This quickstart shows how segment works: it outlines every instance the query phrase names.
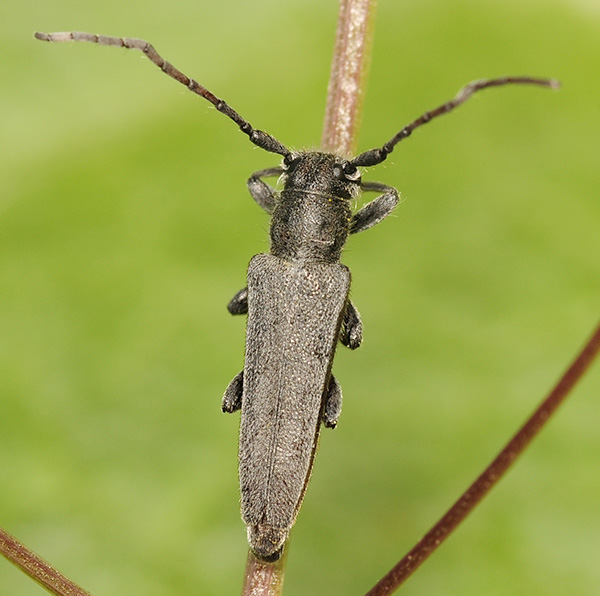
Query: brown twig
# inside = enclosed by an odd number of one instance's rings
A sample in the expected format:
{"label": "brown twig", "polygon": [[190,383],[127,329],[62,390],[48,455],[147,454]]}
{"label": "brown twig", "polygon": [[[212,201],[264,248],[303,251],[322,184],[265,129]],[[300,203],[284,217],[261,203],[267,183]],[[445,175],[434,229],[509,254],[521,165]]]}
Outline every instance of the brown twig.
{"label": "brown twig", "polygon": [[387,596],[395,591],[435,550],[498,482],[511,465],[540,431],[586,371],[600,351],[600,324],[579,354],[550,393],[527,421],[488,467],[437,523],[398,564],[369,591],[365,596]]}
{"label": "brown twig", "polygon": [[282,593],[287,549],[287,547],[280,558],[274,562],[267,562],[257,559],[250,549],[248,553],[244,583],[242,591],[242,596],[278,596]]}
{"label": "brown twig", "polygon": [[1,528],[0,529],[0,552],[4,557],[15,565],[31,578],[51,593],[57,596],[91,596],[89,593],[67,578],[60,573],[48,563]]}
{"label": "brown twig", "polygon": [[[327,103],[324,127],[321,145],[324,151],[345,155],[349,155],[353,152],[357,138],[364,87],[371,48],[371,31],[375,8],[376,0],[340,0],[336,38],[327,96]],[[271,563],[258,560],[250,550],[248,555],[242,596],[278,596],[282,593],[285,564],[285,553],[278,561]]]}
{"label": "brown twig", "polygon": [[376,5],[376,0],[340,0],[340,5],[334,53],[328,89],[326,112],[321,147],[325,151],[347,156],[355,152],[359,126],[367,72],[370,63],[372,30]]}

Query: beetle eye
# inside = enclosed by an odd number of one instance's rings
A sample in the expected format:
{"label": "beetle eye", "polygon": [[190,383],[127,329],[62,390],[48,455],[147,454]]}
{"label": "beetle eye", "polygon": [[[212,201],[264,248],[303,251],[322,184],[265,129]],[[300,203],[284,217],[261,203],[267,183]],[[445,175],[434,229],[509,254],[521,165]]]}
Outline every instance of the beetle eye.
{"label": "beetle eye", "polygon": [[333,168],[333,173],[336,178],[343,181],[350,182],[360,182],[361,174],[357,167],[347,162],[342,164],[335,164]]}

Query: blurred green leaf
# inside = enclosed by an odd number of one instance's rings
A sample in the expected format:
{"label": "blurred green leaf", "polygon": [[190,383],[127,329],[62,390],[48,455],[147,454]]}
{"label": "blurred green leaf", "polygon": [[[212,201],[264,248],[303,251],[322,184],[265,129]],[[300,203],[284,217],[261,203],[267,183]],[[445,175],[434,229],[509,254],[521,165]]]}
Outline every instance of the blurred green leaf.
{"label": "blurred green leaf", "polygon": [[[337,4],[226,1],[218,3],[105,2],[101,5],[60,0],[14,5],[0,20],[3,65],[0,185],[0,524],[92,593],[140,595],[235,594],[241,587],[246,548],[244,527],[239,518],[236,469],[237,417],[219,413],[221,392],[242,366],[244,321],[227,315],[225,304],[242,285],[249,256],[268,249],[268,220],[247,194],[243,183],[252,171],[276,164],[276,158],[252,147],[234,125],[136,53],[87,45],[46,45],[32,39],[34,30],[76,30],[148,38],[168,60],[221,96],[251,122],[298,149],[319,142]],[[366,342],[355,354],[340,348],[334,365],[346,399],[339,428],[323,434],[311,486],[292,536],[285,594],[362,594],[428,529],[498,450],[556,380],[597,321],[600,290],[599,111],[600,11],[592,1],[394,2],[380,0],[360,149],[379,145],[416,116],[447,99],[472,78],[525,74],[558,77],[565,85],[559,93],[529,87],[485,91],[455,113],[419,130],[366,178],[398,186],[404,199],[392,219],[350,241],[344,260],[354,272],[352,296],[363,316]],[[596,595],[600,585],[598,566],[600,378],[596,367],[510,475],[447,544],[405,586],[406,594]],[[41,589],[6,563],[0,565],[2,593],[18,596],[40,595]]]}

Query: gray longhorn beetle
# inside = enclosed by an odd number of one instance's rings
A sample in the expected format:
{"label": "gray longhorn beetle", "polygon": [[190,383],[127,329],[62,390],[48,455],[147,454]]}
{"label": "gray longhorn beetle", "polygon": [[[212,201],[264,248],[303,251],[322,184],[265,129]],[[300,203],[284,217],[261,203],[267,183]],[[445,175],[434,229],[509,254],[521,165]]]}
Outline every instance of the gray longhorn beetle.
{"label": "gray longhorn beetle", "polygon": [[[250,547],[261,560],[276,560],[281,553],[302,502],[312,468],[321,423],[330,428],[336,427],[342,404],[342,388],[331,372],[337,340],[353,350],[359,346],[362,339],[362,323],[357,309],[349,299],[350,271],[339,260],[348,235],[365,231],[385,219],[399,202],[398,190],[382,183],[362,181],[360,167],[374,166],[384,161],[398,142],[410,135],[414,129],[441,115],[449,113],[481,89],[512,84],[531,84],[557,88],[558,81],[524,76],[480,80],[469,83],[454,98],[408,124],[382,146],[364,152],[351,159],[325,152],[290,150],[272,135],[256,129],[221,99],[163,59],[148,42],[138,39],[109,37],[80,32],[36,33],[36,39],[53,42],[81,41],[140,50],[164,72],[204,98],[237,124],[255,146],[284,157],[280,166],[256,171],[246,183],[253,199],[270,215],[270,253],[255,255],[248,266],[247,287],[236,294],[227,307],[231,314],[248,314],[244,369],[232,379],[221,402],[224,413],[241,409],[239,468],[242,518],[246,525]],[[362,191],[381,193],[353,214],[351,207]],[[262,179],[279,176],[283,178],[283,189],[279,193]]]}

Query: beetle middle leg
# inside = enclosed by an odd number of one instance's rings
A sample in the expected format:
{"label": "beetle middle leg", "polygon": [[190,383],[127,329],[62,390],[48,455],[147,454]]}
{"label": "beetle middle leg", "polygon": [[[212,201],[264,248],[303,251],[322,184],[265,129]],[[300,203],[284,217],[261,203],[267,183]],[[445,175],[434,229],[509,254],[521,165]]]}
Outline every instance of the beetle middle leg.
{"label": "beetle middle leg", "polygon": [[230,301],[227,306],[227,309],[232,315],[247,314],[248,310],[248,288],[246,287],[241,290],[235,294],[235,295]]}
{"label": "beetle middle leg", "polygon": [[241,408],[242,403],[243,383],[243,371],[240,371],[232,380],[229,384],[222,399],[221,408],[223,412],[230,413],[234,412]]}
{"label": "beetle middle leg", "polygon": [[353,215],[350,225],[350,234],[361,232],[374,226],[388,216],[397,205],[399,201],[398,191],[394,188],[384,184],[376,182],[361,182],[361,188],[363,192],[381,192],[381,195],[365,205]]}
{"label": "beetle middle leg", "polygon": [[355,349],[359,347],[362,341],[363,333],[363,328],[361,319],[358,311],[352,302],[349,299],[346,304],[340,335],[340,340],[342,344],[351,349]]}

